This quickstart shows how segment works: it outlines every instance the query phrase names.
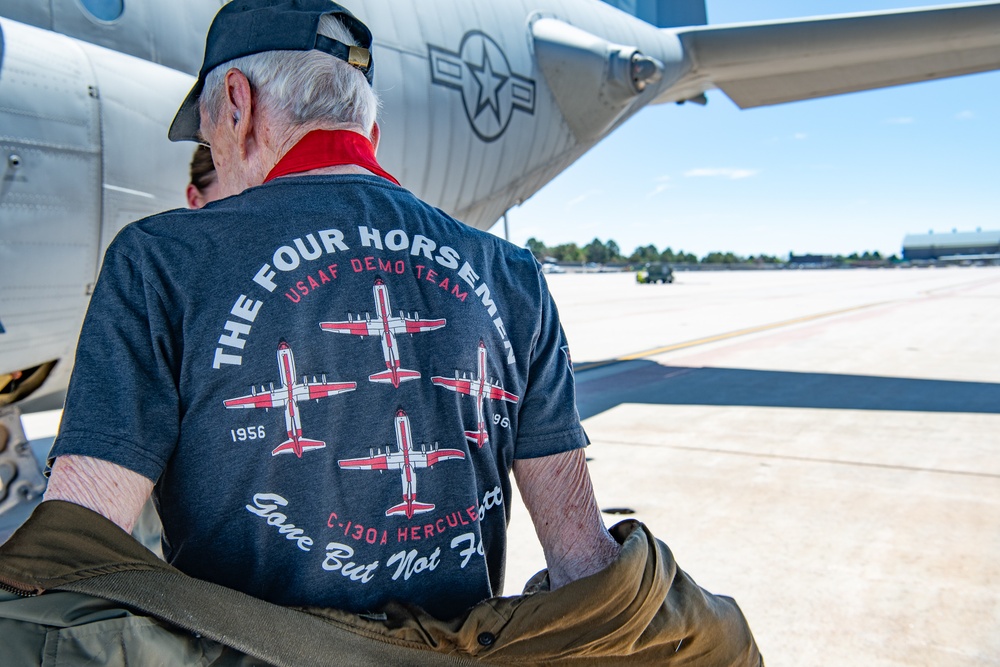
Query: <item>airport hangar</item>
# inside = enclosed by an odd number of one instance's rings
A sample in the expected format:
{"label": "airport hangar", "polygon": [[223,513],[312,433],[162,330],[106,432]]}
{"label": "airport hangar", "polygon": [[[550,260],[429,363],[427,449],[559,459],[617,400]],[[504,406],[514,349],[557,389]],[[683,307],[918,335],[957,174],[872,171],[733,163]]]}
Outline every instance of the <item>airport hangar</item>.
{"label": "airport hangar", "polygon": [[982,231],[978,229],[974,232],[964,232],[916,234],[908,234],[903,239],[903,259],[911,261],[918,260],[969,260],[1000,261],[1000,231]]}

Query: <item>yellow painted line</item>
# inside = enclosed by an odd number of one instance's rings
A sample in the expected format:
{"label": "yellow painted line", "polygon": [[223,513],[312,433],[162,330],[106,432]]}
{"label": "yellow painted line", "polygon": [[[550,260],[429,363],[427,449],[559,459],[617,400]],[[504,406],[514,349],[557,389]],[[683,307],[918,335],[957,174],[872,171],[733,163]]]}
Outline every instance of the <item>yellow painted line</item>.
{"label": "yellow painted line", "polygon": [[923,291],[919,294],[926,296],[934,295],[940,292],[952,291],[957,290],[962,288],[977,287],[997,282],[997,277],[989,277],[991,278],[979,279],[958,283],[951,285],[939,287]]}
{"label": "yellow painted line", "polygon": [[886,304],[890,301],[882,301],[844,309],[805,316],[770,324],[762,325],[693,340],[655,348],[603,361],[582,364],[573,368],[575,372],[589,370],[621,362],[642,359],[673,351],[679,350],[752,334],[852,312]]}

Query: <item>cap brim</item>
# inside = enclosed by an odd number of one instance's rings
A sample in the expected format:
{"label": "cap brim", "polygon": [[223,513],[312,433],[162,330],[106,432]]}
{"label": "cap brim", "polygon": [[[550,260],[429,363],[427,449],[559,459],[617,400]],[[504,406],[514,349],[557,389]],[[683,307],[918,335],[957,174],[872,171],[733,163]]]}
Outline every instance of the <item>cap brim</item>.
{"label": "cap brim", "polygon": [[186,141],[201,142],[200,131],[200,110],[199,99],[203,84],[199,79],[182,103],[169,128],[168,133],[169,140],[175,142]]}

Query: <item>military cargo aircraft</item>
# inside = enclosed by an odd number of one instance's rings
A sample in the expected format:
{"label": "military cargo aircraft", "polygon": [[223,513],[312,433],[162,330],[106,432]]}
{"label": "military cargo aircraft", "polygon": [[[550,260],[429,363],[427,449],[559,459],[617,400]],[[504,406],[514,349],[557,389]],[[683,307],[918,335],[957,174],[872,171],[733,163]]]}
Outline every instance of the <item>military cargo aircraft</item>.
{"label": "military cargo aircraft", "polygon": [[400,470],[402,486],[402,502],[385,510],[385,516],[404,515],[409,519],[418,514],[435,510],[435,504],[417,501],[416,494],[417,490],[416,469],[431,467],[442,461],[465,458],[465,453],[457,449],[440,449],[435,447],[428,451],[424,448],[418,450],[414,448],[409,418],[403,409],[398,409],[395,418],[395,430],[398,452],[373,453],[368,457],[338,460],[339,468],[350,468],[370,470]]}
{"label": "military cargo aircraft", "polygon": [[484,399],[501,400],[517,404],[519,396],[506,391],[497,383],[491,383],[487,378],[488,370],[486,345],[481,339],[477,348],[477,377],[473,379],[460,377],[457,371],[455,378],[434,375],[431,379],[433,384],[458,393],[474,397],[476,401],[477,426],[476,430],[465,431],[465,437],[471,443],[477,444],[480,449],[489,441],[483,407]]}
{"label": "military cargo aircraft", "polygon": [[401,368],[397,335],[404,334],[412,334],[436,330],[445,326],[446,319],[420,319],[419,315],[410,317],[401,312],[399,316],[393,316],[387,287],[381,277],[374,281],[373,292],[377,315],[373,320],[370,316],[338,322],[321,322],[320,327],[325,331],[363,336],[380,336],[386,370],[369,375],[369,381],[375,383],[390,383],[397,389],[401,382],[417,379],[421,376],[417,371]]}
{"label": "military cargo aircraft", "polygon": [[[276,390],[273,386],[258,392],[253,387],[250,395],[224,400],[225,408],[284,408],[287,439],[272,450],[272,457],[282,453],[293,453],[300,459],[304,451],[326,447],[326,442],[303,437],[301,416],[298,403],[327,397],[356,390],[356,382],[327,382],[325,375],[320,382],[314,378],[310,383],[304,375],[301,382],[297,382],[293,352],[287,342],[280,340],[277,351],[277,357],[282,387]],[[232,430],[233,442],[267,437],[262,425],[256,428]]]}
{"label": "military cargo aircraft", "polygon": [[[612,131],[648,104],[704,102],[706,90],[719,89],[743,109],[1000,68],[1000,2],[771,22],[707,26],[704,0],[505,0],[496,3],[461,0],[343,0],[375,33],[376,87],[383,101],[381,164],[420,197],[473,226],[487,229],[510,208],[526,200]],[[162,210],[183,205],[190,145],[168,143],[165,130],[200,66],[204,36],[220,0],[49,0],[0,0],[0,288],[0,403],[28,411],[60,407],[72,367],[77,337],[105,248],[125,223]]]}

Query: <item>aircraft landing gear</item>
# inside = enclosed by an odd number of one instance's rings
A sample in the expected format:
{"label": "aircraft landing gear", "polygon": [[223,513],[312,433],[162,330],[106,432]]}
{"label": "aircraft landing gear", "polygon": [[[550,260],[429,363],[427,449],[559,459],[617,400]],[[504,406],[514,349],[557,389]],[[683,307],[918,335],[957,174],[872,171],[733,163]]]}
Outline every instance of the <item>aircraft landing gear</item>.
{"label": "aircraft landing gear", "polygon": [[20,409],[14,406],[0,407],[0,543],[6,540],[9,535],[27,516],[30,506],[36,505],[46,487],[46,480],[28,442],[22,427]]}

